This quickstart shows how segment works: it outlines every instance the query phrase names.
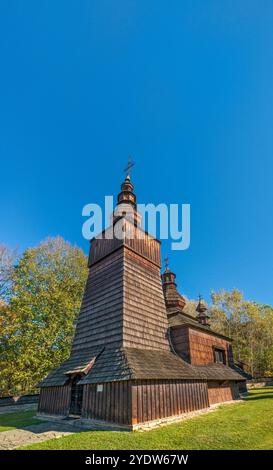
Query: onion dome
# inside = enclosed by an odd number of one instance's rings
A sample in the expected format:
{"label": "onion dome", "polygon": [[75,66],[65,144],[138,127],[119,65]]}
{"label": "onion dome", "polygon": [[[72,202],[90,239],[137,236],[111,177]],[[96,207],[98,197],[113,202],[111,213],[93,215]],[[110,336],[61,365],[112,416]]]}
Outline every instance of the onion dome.
{"label": "onion dome", "polygon": [[118,195],[118,205],[121,204],[131,204],[134,208],[135,210],[136,206],[136,196],[133,192],[134,188],[129,175],[127,175],[124,181],[121,186],[121,191]]}

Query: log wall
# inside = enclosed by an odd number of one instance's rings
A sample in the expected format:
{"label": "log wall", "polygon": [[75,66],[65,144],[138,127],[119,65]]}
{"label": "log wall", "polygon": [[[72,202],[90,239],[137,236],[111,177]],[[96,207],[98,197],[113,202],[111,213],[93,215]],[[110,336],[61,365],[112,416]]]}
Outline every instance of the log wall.
{"label": "log wall", "polygon": [[64,386],[57,386],[41,388],[38,407],[38,413],[43,413],[45,414],[66,416],[69,412],[71,385],[66,385]]}

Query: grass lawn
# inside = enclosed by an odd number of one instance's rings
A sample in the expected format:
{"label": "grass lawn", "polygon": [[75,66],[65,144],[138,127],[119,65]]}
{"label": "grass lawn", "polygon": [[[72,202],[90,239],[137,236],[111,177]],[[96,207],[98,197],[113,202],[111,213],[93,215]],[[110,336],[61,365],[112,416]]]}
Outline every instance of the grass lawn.
{"label": "grass lawn", "polygon": [[122,432],[85,431],[61,438],[32,445],[24,448],[31,449],[81,449],[85,450],[116,449],[142,450],[147,449],[175,449],[179,450],[200,449],[273,449],[273,387],[252,390],[244,402],[221,407],[215,411],[177,424],[173,424],[146,432],[136,432],[132,433]]}
{"label": "grass lawn", "polygon": [[[35,410],[31,410],[27,411],[20,411],[22,412],[4,414],[0,415],[0,432],[6,431],[14,429],[20,428],[34,424],[39,424],[37,423],[41,422],[33,417],[37,414]],[[0,439],[1,441],[1,436]]]}

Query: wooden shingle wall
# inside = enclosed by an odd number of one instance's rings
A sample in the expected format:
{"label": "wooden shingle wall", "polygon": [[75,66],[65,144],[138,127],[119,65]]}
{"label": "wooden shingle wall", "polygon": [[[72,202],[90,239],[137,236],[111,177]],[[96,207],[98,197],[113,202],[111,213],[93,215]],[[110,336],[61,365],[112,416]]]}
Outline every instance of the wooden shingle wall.
{"label": "wooden shingle wall", "polygon": [[167,318],[165,305],[162,288],[159,268],[147,260],[125,247],[124,260],[124,295],[123,318],[123,347],[164,350],[170,350],[169,343],[167,337]]}
{"label": "wooden shingle wall", "polygon": [[[123,249],[122,247],[109,257],[103,259],[91,268],[89,274],[83,299],[79,316],[77,322],[76,329],[72,349],[73,353],[92,347],[108,345],[113,346],[121,344],[122,338],[123,287]],[[104,239],[99,242],[103,243]]]}
{"label": "wooden shingle wall", "polygon": [[229,365],[230,355],[230,343],[226,340],[209,334],[205,332],[200,331],[189,328],[189,341],[191,364],[194,365],[208,365],[214,363],[214,354],[213,349],[214,347],[224,349],[226,357],[227,365]]}
{"label": "wooden shingle wall", "polygon": [[183,359],[188,362],[190,362],[190,355],[189,334],[189,329],[186,327],[179,327],[177,328],[173,327],[170,332],[171,340],[173,346],[177,354]]}
{"label": "wooden shingle wall", "polygon": [[[170,350],[167,338],[167,319],[160,274],[160,243],[156,240],[126,220],[126,236],[124,240],[94,239],[91,243],[89,262],[90,270],[78,320],[72,350],[72,354],[91,347],[104,346],[111,347],[122,346]],[[137,237],[137,233],[142,235]]]}

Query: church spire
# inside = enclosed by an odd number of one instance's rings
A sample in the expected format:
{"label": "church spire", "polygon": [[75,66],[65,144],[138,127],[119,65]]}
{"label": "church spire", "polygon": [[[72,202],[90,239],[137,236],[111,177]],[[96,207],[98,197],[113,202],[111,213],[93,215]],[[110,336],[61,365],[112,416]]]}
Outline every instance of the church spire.
{"label": "church spire", "polygon": [[208,310],[200,294],[199,296],[199,300],[196,310],[198,312],[196,318],[200,324],[207,326],[211,326],[209,324],[209,318],[210,318],[207,312],[208,312]]}
{"label": "church spire", "polygon": [[131,181],[130,173],[134,164],[129,158],[128,164],[124,170],[126,176],[124,180],[121,185],[121,190],[117,197],[117,203],[116,207],[112,216],[112,223],[114,224],[123,217],[129,220],[136,226],[141,227],[141,214],[137,210],[136,196],[134,193],[134,187]]}
{"label": "church spire", "polygon": [[118,205],[121,204],[128,204],[132,205],[135,210],[136,207],[136,197],[134,193],[133,194],[134,187],[131,181],[131,177],[130,177],[132,169],[133,165],[134,167],[134,162],[130,159],[129,159],[126,167],[124,170],[126,176],[121,186],[121,191],[118,195]]}

